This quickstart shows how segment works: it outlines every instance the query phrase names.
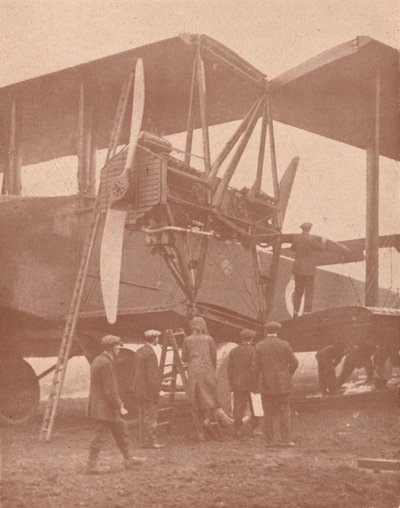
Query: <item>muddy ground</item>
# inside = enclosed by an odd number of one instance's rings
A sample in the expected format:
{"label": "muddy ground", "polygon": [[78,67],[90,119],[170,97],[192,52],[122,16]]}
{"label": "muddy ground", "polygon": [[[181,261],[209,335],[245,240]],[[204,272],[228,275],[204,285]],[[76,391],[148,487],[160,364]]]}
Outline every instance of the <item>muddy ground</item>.
{"label": "muddy ground", "polygon": [[238,440],[227,434],[219,440],[211,440],[199,445],[194,439],[193,428],[186,404],[180,403],[177,409],[174,425],[169,435],[160,436],[168,445],[162,450],[137,450],[135,440],[135,430],[131,429],[130,440],[135,454],[148,457],[146,463],[133,471],[123,469],[120,456],[111,440],[101,456],[101,465],[110,470],[99,476],[86,476],[84,472],[88,445],[92,432],[90,424],[84,417],[85,401],[80,399],[62,401],[54,439],[49,443],[39,443],[40,414],[28,426],[1,428],[2,456],[1,507],[159,507],[223,507],[281,508],[302,507],[397,508],[400,503],[399,473],[358,469],[357,457],[400,458],[399,415],[397,390],[392,392],[367,394],[327,401],[297,402],[294,408],[293,427],[296,445],[294,449],[266,449],[260,429],[255,437]]}

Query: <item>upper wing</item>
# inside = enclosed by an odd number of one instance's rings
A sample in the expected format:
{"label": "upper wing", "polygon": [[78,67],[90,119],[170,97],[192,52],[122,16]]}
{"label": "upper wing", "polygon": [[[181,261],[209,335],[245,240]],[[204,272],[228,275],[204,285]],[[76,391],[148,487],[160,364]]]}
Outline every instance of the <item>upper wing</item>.
{"label": "upper wing", "polygon": [[400,121],[398,101],[399,97],[399,54],[396,49],[365,36],[360,36],[355,39],[332,48],[301,64],[272,80],[271,85],[274,120],[364,149],[370,144],[370,133],[375,114],[375,78],[377,68],[381,71],[380,152],[384,156],[400,161]]}
{"label": "upper wing", "polygon": [[[79,111],[79,99],[83,84],[94,111],[96,128],[95,142],[98,149],[107,147],[122,86],[138,59],[142,57],[146,67],[146,83],[147,91],[143,130],[161,132],[165,135],[185,131],[187,124],[187,113],[194,60],[197,50],[201,49],[207,76],[208,121],[210,125],[241,119],[266,86],[264,74],[253,67],[243,59],[218,42],[206,36],[185,34],[32,79],[1,88],[0,93],[0,156],[7,157],[11,105],[13,101],[17,102],[22,119],[21,143],[23,150],[23,165],[32,164],[77,153],[77,130]],[[127,120],[122,131],[121,144],[127,143],[129,136],[129,121]],[[199,118],[195,123],[195,128],[199,126]]]}

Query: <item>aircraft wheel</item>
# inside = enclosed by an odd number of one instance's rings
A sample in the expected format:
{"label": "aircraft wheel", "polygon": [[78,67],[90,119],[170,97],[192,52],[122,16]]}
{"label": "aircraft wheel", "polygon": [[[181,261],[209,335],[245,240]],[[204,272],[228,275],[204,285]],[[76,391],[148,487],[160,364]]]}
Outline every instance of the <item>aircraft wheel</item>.
{"label": "aircraft wheel", "polygon": [[38,379],[33,369],[28,362],[21,358],[15,357],[8,357],[0,359],[0,422],[8,424],[20,424],[29,420],[34,414],[38,405],[40,397],[40,388]]}

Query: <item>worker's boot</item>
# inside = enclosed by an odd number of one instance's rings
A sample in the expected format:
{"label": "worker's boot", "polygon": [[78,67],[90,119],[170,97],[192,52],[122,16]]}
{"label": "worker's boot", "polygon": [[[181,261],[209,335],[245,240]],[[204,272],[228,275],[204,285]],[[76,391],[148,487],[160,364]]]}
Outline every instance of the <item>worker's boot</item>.
{"label": "worker's boot", "polygon": [[146,459],[145,457],[136,457],[131,455],[128,447],[123,447],[123,449],[121,449],[124,459],[124,467],[129,470],[134,468],[136,466],[140,465],[144,463]]}
{"label": "worker's boot", "polygon": [[229,417],[222,408],[218,408],[214,409],[214,415],[219,424],[224,427],[233,427],[234,422],[232,418]]}
{"label": "worker's boot", "polygon": [[124,467],[129,470],[139,465],[141,465],[145,462],[146,458],[147,457],[140,457],[130,456],[124,460]]}
{"label": "worker's boot", "polygon": [[86,468],[86,474],[100,474],[101,470],[97,467],[97,462],[100,449],[96,448],[89,448],[89,453],[88,460]]}

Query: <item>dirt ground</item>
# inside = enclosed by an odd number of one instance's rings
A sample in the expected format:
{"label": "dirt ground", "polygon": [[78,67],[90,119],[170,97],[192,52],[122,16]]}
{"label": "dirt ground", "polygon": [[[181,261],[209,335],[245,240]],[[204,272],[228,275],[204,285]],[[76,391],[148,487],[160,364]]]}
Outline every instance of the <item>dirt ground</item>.
{"label": "dirt ground", "polygon": [[193,429],[186,404],[180,403],[176,412],[175,423],[170,434],[160,436],[168,445],[162,450],[137,450],[135,442],[135,430],[131,428],[130,437],[133,453],[147,457],[145,464],[132,471],[123,469],[119,453],[111,439],[101,456],[101,465],[110,470],[99,476],[88,476],[84,474],[88,445],[92,431],[89,421],[83,417],[85,400],[63,400],[53,442],[39,444],[40,415],[28,425],[20,427],[5,427],[1,429],[2,453],[1,508],[16,507],[150,507],[281,508],[302,507],[397,508],[400,504],[399,472],[363,470],[357,467],[357,457],[400,459],[399,412],[397,391],[387,393],[362,395],[323,402],[319,401],[295,403],[293,414],[295,449],[266,449],[261,431],[257,430],[256,437],[238,440],[228,434],[200,445],[194,440]]}

